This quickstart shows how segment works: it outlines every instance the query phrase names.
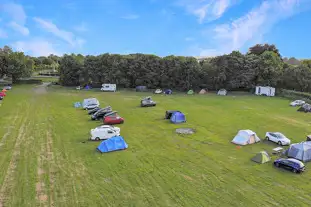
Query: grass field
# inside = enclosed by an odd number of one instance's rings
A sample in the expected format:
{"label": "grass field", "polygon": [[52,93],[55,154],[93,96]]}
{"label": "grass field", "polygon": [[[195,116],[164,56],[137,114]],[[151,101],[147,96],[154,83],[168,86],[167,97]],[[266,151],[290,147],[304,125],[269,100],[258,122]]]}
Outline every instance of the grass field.
{"label": "grass field", "polygon": [[[260,165],[249,160],[260,150],[271,151],[276,145],[265,141],[255,144],[238,148],[230,142],[239,129],[253,129],[262,139],[267,131],[281,131],[295,142],[305,141],[305,136],[311,132],[310,114],[300,113],[288,106],[288,99],[249,96],[223,97],[212,95],[196,96],[174,95],[165,97],[153,95],[154,100],[158,102],[158,106],[151,108],[139,108],[140,97],[150,94],[130,92],[105,93],[90,91],[78,91],[55,87],[48,88],[29,86],[15,86],[5,99],[0,108],[0,206],[147,206],[240,206],[310,206],[311,182],[311,165],[307,163],[307,171],[301,175],[274,168],[272,162]],[[129,146],[128,150],[102,154],[95,151],[99,143],[86,141],[90,130],[101,123],[91,120],[84,110],[73,108],[73,103],[88,97],[97,97],[103,106],[110,105],[125,118],[125,123],[120,126],[122,134]],[[163,119],[165,110],[182,110],[187,116],[187,124],[175,125]],[[197,130],[196,134],[188,136],[175,135],[175,129],[181,127],[192,127]]]}

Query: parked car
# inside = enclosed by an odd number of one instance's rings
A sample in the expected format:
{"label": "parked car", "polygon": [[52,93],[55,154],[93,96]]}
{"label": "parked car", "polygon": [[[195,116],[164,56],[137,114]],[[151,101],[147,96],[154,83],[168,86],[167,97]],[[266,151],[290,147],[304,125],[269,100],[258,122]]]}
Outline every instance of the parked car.
{"label": "parked car", "polygon": [[105,140],[116,136],[120,136],[120,129],[121,128],[108,125],[104,125],[100,126],[95,128],[96,129],[91,129],[90,134],[90,140],[96,140],[94,141]]}
{"label": "parked car", "polygon": [[144,98],[141,100],[141,107],[147,107],[156,106],[156,102],[152,100],[153,99],[149,96]]}
{"label": "parked car", "polygon": [[91,116],[92,121],[93,120],[97,120],[101,119],[108,113],[112,112],[112,108],[110,106],[99,110]]}
{"label": "parked car", "polygon": [[292,102],[291,101],[290,106],[296,107],[297,106],[301,106],[306,103],[304,102],[306,101],[300,100],[296,100]]}
{"label": "parked car", "polygon": [[96,107],[93,109],[88,110],[88,114],[91,115],[95,113],[102,108],[98,107]]}
{"label": "parked car", "polygon": [[2,89],[11,90],[12,88],[12,86],[8,85],[9,86],[6,86]]}
{"label": "parked car", "polygon": [[305,165],[300,161],[292,158],[284,159],[286,158],[281,158],[274,161],[274,165],[277,167],[283,168],[289,170],[290,170],[295,173],[300,173],[304,171],[305,171]]}
{"label": "parked car", "polygon": [[100,106],[99,101],[95,98],[91,98],[87,99],[84,99],[84,100],[82,104],[83,109],[88,110],[93,109]]}
{"label": "parked car", "polygon": [[114,112],[111,112],[105,115],[103,119],[103,123],[106,124],[110,125],[119,124],[123,124],[124,122],[124,118],[123,118],[118,115],[117,111],[112,111]]}
{"label": "parked car", "polygon": [[266,138],[269,142],[270,141],[274,142],[280,145],[290,145],[291,141],[286,136],[279,132],[267,132],[266,134]]}

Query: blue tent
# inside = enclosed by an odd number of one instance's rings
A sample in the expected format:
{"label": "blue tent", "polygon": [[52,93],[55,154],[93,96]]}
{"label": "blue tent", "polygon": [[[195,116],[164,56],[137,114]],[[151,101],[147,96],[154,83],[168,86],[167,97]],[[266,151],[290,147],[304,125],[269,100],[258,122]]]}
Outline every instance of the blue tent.
{"label": "blue tent", "polygon": [[74,105],[75,108],[81,108],[82,106],[83,105],[79,102],[75,102]]}
{"label": "blue tent", "polygon": [[185,116],[182,112],[176,111],[178,112],[174,112],[170,119],[172,123],[181,123],[186,122],[186,120]]}
{"label": "blue tent", "polygon": [[85,88],[87,90],[91,89],[92,88],[88,85],[86,85]]}
{"label": "blue tent", "polygon": [[127,143],[124,141],[123,137],[119,136],[117,136],[103,141],[97,148],[101,153],[114,151],[127,149],[128,147]]}
{"label": "blue tent", "polygon": [[164,93],[168,95],[172,94],[172,90],[170,89],[166,89]]}

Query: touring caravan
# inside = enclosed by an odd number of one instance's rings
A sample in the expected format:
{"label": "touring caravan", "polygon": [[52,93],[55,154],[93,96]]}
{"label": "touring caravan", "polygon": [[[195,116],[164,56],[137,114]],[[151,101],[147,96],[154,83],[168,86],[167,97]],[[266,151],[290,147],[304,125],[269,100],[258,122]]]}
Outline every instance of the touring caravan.
{"label": "touring caravan", "polygon": [[115,92],[116,90],[116,84],[102,84],[102,86],[101,91],[110,92]]}
{"label": "touring caravan", "polygon": [[255,94],[258,95],[273,96],[275,96],[275,88],[266,86],[256,86],[256,89]]}

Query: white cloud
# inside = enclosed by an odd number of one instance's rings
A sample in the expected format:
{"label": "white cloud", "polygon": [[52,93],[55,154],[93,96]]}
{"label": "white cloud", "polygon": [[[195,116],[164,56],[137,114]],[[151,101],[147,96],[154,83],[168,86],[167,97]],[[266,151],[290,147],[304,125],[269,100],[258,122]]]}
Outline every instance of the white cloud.
{"label": "white cloud", "polygon": [[75,30],[78,32],[84,32],[88,31],[88,29],[85,23],[83,21],[82,23],[74,27],[74,31]]}
{"label": "white cloud", "polygon": [[13,29],[16,31],[21,33],[21,34],[25,36],[29,35],[29,31],[27,27],[20,25],[15,22],[10,22],[8,25]]}
{"label": "white cloud", "polygon": [[228,8],[240,1],[238,0],[177,0],[177,5],[184,7],[188,12],[194,15],[198,18],[199,23],[203,23],[205,20],[210,21],[215,20],[219,18],[226,12]]}
{"label": "white cloud", "polygon": [[[310,0],[271,0],[262,2],[260,6],[253,9],[245,15],[229,23],[215,26],[213,29],[208,31],[208,37],[213,37],[212,42],[216,46],[213,48],[202,49],[200,55],[219,55],[225,53],[229,53],[234,50],[238,50],[246,46],[250,46],[263,37],[275,24],[295,14],[301,12],[302,7],[307,8],[311,4]],[[308,3],[304,6],[303,3]]]}
{"label": "white cloud", "polygon": [[61,53],[55,50],[53,46],[49,41],[43,40],[32,40],[30,41],[18,41],[12,44],[13,48],[19,51],[25,52],[29,53],[34,56],[47,56],[51,54],[57,55],[61,55]]}
{"label": "white cloud", "polygon": [[32,18],[39,24],[41,28],[42,28],[48,32],[52,33],[52,34],[61,39],[62,39],[68,43],[72,46],[76,47],[77,46],[82,46],[82,45],[85,41],[78,37],[77,37],[72,33],[68,31],[60,29],[54,24],[52,22],[36,17]]}
{"label": "white cloud", "polygon": [[2,9],[11,16],[14,21],[19,23],[20,24],[24,25],[26,20],[27,16],[22,6],[23,5],[21,5],[14,3],[7,3],[2,5]]}
{"label": "white cloud", "polygon": [[139,17],[140,16],[135,14],[131,14],[129,15],[123,16],[120,18],[131,20],[138,19]]}

